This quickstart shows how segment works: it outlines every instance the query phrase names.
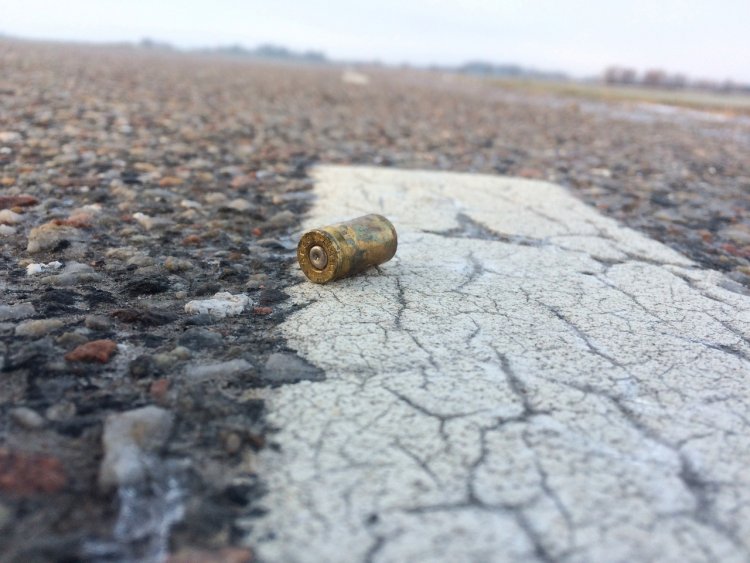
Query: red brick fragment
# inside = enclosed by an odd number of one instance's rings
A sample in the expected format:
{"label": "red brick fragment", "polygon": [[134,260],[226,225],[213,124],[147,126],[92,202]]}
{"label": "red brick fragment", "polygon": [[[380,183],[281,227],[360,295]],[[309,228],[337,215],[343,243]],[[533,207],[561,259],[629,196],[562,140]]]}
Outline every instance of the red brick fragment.
{"label": "red brick fragment", "polygon": [[180,185],[184,182],[181,178],[173,176],[167,176],[159,179],[159,187],[172,187]]}
{"label": "red brick fragment", "polygon": [[241,175],[233,178],[230,184],[232,188],[238,188],[245,187],[252,183],[254,179],[254,175]]}
{"label": "red brick fragment", "polygon": [[65,219],[54,219],[51,223],[58,226],[67,226],[75,228],[86,228],[91,227],[92,221],[91,215],[84,213],[76,213]]}
{"label": "red brick fragment", "polygon": [[94,362],[107,363],[116,350],[117,345],[113,340],[103,339],[88,342],[80,345],[64,356],[67,361],[75,361]]}
{"label": "red brick fragment", "polygon": [[264,306],[253,307],[253,313],[257,315],[267,315],[271,314],[273,311],[272,307]]}
{"label": "red brick fragment", "polygon": [[750,257],[750,245],[742,247],[739,247],[734,244],[730,243],[725,243],[719,246],[723,251],[734,256],[745,257],[745,258]]}
{"label": "red brick fragment", "polygon": [[531,168],[522,168],[518,170],[517,175],[524,178],[539,179],[543,178],[543,172],[537,169]]}
{"label": "red brick fragment", "polygon": [[169,380],[164,378],[155,380],[151,383],[150,387],[149,392],[152,398],[158,403],[163,403],[166,397],[170,384]]}
{"label": "red brick fragment", "polygon": [[189,549],[183,549],[176,553],[169,556],[166,563],[251,563],[253,560],[253,554],[251,550],[246,548],[225,548],[215,551],[195,549],[187,548]]}
{"label": "red brick fragment", "polygon": [[5,448],[0,448],[0,492],[22,496],[26,496],[41,493],[55,493],[63,489],[67,482],[67,478],[61,461],[54,456],[13,451]]}
{"label": "red brick fragment", "polygon": [[10,196],[0,196],[0,209],[4,209],[16,207],[36,206],[40,201],[35,197],[30,195],[12,195]]}

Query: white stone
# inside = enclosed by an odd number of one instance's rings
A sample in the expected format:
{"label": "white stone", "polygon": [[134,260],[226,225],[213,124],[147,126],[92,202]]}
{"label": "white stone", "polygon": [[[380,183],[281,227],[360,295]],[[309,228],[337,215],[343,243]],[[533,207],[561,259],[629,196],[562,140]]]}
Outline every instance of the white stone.
{"label": "white stone", "polygon": [[238,199],[234,199],[226,204],[226,207],[240,212],[244,212],[254,207],[250,202],[246,200],[241,198],[236,198]]}
{"label": "white stone", "polygon": [[56,270],[62,267],[63,265],[61,262],[57,261],[46,263],[32,263],[27,265],[26,270],[26,276],[32,276],[47,272],[52,270]]}
{"label": "white stone", "polygon": [[0,304],[0,321],[23,319],[32,316],[36,313],[34,306],[30,303],[18,303],[20,304],[10,305]]}
{"label": "white stone", "polygon": [[228,199],[226,195],[221,192],[210,192],[204,195],[204,201],[209,204],[215,204],[224,202]]}
{"label": "white stone", "polygon": [[11,410],[10,415],[14,422],[27,429],[31,430],[38,429],[44,426],[46,422],[44,418],[34,410],[27,407],[18,407]]}
{"label": "white stone", "polygon": [[326,381],[297,383],[264,392],[278,450],[263,450],[255,467],[267,485],[266,515],[254,522],[250,538],[260,559],[272,561],[516,561],[520,560],[633,561],[747,561],[750,531],[750,298],[724,289],[721,274],[702,270],[678,253],[597,213],[560,187],[546,183],[500,177],[323,166],[315,171],[317,200],[305,227],[314,227],[372,212],[386,214],[399,230],[399,248],[395,259],[365,274],[323,286],[301,281],[290,290],[292,303],[300,306],[278,329],[290,347],[326,373]]}
{"label": "white stone", "polygon": [[60,328],[65,325],[60,319],[39,319],[37,320],[30,320],[19,323],[14,330],[16,336],[42,336]]}
{"label": "white stone", "polygon": [[153,406],[149,406],[125,412],[111,415],[106,418],[102,439],[104,454],[99,473],[99,485],[103,491],[119,486],[135,484],[146,477],[150,458],[164,444],[172,429],[173,416],[169,411]]}
{"label": "white stone", "polygon": [[186,376],[192,379],[198,379],[211,378],[225,376],[233,376],[247,371],[251,369],[252,365],[244,359],[236,359],[223,362],[205,365],[191,365],[186,368]]}
{"label": "white stone", "polygon": [[188,209],[198,209],[204,206],[202,204],[198,202],[193,200],[183,199],[180,203],[181,207]]}
{"label": "white stone", "polygon": [[11,226],[0,224],[0,236],[11,236],[17,233],[16,228]]}
{"label": "white stone", "polygon": [[0,224],[5,225],[17,225],[23,221],[23,215],[16,213],[9,209],[2,209],[0,212]]}
{"label": "white stone", "polygon": [[359,86],[364,86],[369,84],[370,80],[369,76],[363,73],[355,71],[350,70],[342,73],[341,80],[343,83],[356,85]]}
{"label": "white stone", "polygon": [[0,143],[8,143],[15,142],[21,140],[22,136],[19,132],[11,131],[0,131]]}
{"label": "white stone", "polygon": [[207,313],[216,318],[224,318],[228,316],[237,316],[242,312],[249,302],[249,297],[244,294],[238,294],[234,295],[227,292],[220,292],[215,294],[212,298],[203,300],[193,300],[187,303],[184,308],[186,313],[193,314]]}
{"label": "white stone", "polygon": [[153,217],[141,212],[135,212],[132,216],[144,229],[149,230],[165,227],[174,224],[173,220],[166,217]]}
{"label": "white stone", "polygon": [[50,285],[69,286],[80,284],[86,282],[91,282],[100,280],[102,276],[98,273],[89,265],[72,261],[74,262],[68,262],[59,274],[50,275],[42,278],[42,282]]}

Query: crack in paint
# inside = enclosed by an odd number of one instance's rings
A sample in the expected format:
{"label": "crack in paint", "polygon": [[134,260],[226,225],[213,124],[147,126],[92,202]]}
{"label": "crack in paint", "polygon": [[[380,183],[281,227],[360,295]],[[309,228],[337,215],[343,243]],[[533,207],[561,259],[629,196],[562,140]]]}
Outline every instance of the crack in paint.
{"label": "crack in paint", "polygon": [[[268,514],[258,522],[254,535],[260,555],[270,560],[390,561],[453,560],[666,559],[698,554],[709,560],[748,560],[750,552],[743,538],[750,537],[750,485],[744,469],[750,461],[747,374],[750,300],[726,290],[674,253],[593,213],[554,185],[515,191],[498,179],[471,180],[472,190],[457,184],[453,191],[469,203],[459,208],[443,175],[360,169],[323,169],[318,214],[346,215],[337,206],[351,185],[385,213],[412,209],[396,260],[363,276],[322,288],[304,283],[294,289],[293,301],[305,304],[282,327],[304,358],[326,371],[327,381],[282,388],[269,397],[271,416],[279,430],[280,454],[264,453],[261,470],[269,480]],[[523,222],[530,216],[544,222],[545,236],[529,237]],[[492,220],[484,193],[497,195],[505,208]],[[534,208],[534,197],[560,209],[560,218]],[[515,212],[520,235],[510,233]],[[599,252],[595,238],[610,245]]]}

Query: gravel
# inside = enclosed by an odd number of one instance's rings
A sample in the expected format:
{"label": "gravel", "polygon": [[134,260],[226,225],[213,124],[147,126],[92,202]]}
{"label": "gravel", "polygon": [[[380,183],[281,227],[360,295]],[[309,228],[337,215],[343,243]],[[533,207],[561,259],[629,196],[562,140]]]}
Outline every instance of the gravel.
{"label": "gravel", "polygon": [[[272,329],[293,309],[284,302],[299,222],[311,202],[308,167],[315,163],[350,163],[523,176],[559,182],[603,212],[679,250],[702,265],[727,272],[739,293],[750,289],[750,118],[701,112],[662,112],[643,104],[595,102],[544,94],[527,96],[493,81],[428,72],[374,68],[342,77],[341,68],[265,64],[116,47],[50,45],[0,40],[0,325],[0,439],[6,474],[0,492],[0,560],[81,559],[92,541],[105,542],[113,559],[132,552],[113,540],[113,531],[123,504],[110,487],[121,481],[113,459],[140,459],[139,440],[115,428],[132,428],[131,417],[162,421],[155,428],[164,439],[147,454],[154,467],[170,467],[168,475],[188,497],[170,534],[172,551],[216,554],[238,546],[237,521],[246,521],[262,488],[253,483],[238,497],[236,481],[258,483],[247,459],[271,437],[263,421],[263,403],[253,396],[253,387],[320,379],[323,375],[302,361]],[[28,478],[20,473],[32,465],[39,468]],[[99,478],[105,479],[107,492],[98,491]],[[147,507],[148,495],[133,501]]]}

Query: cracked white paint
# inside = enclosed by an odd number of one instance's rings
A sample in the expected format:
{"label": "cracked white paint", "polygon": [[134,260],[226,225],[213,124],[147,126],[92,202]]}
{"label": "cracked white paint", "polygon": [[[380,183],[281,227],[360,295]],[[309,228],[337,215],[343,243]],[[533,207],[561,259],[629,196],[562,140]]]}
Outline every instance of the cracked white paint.
{"label": "cracked white paint", "polygon": [[282,333],[303,357],[325,370],[327,381],[284,386],[268,392],[268,413],[281,451],[264,450],[258,468],[270,491],[262,501],[269,512],[254,524],[250,539],[264,561],[494,561],[517,560],[628,561],[749,561],[750,551],[750,299],[722,288],[720,274],[701,270],[678,253],[599,214],[556,186],[540,182],[484,176],[323,166],[316,171],[318,200],[306,226],[317,226],[371,212],[383,213],[396,224],[400,240],[396,259],[365,275],[323,286],[303,281],[291,290],[293,302],[304,306],[282,325]]}

